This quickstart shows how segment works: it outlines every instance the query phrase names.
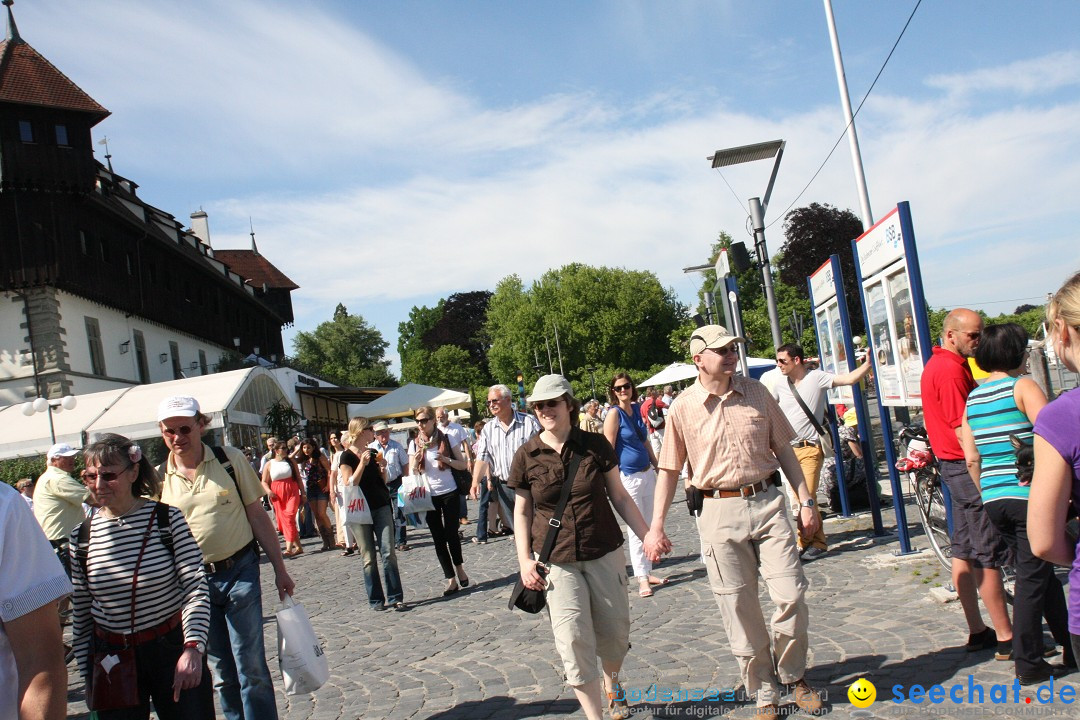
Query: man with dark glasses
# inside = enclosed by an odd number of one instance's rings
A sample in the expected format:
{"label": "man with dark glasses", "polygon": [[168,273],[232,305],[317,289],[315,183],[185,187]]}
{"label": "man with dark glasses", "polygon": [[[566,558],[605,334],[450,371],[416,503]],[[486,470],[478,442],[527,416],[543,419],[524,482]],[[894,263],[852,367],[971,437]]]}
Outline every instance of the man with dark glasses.
{"label": "man with dark glasses", "polygon": [[211,620],[207,652],[224,716],[229,720],[273,720],[277,718],[276,697],[266,661],[259,566],[256,543],[262,548],[274,569],[280,599],[293,592],[294,583],[286,570],[276,531],[260,501],[264,491],[255,473],[239,449],[210,447],[201,440],[210,418],[200,412],[199,402],[193,397],[173,396],[160,402],[157,416],[162,438],[171,454],[160,468],[163,478],[161,501],[181,510],[203,555],[211,597]]}
{"label": "man with dark glasses", "polygon": [[[690,352],[700,375],[669,410],[665,439],[661,453],[651,529],[645,540],[645,551],[655,562],[672,547],[664,532],[664,523],[683,464],[689,462],[694,493],[700,500],[698,527],[707,571],[747,693],[757,698],[757,718],[778,718],[782,683],[792,691],[792,700],[805,712],[816,713],[822,706],[821,696],[804,681],[808,648],[808,609],[805,599],[806,583],[784,493],[778,488],[780,467],[791,480],[801,504],[797,524],[802,535],[812,535],[821,524],[790,442],[796,437],[775,399],[759,381],[736,375],[738,360],[737,343],[744,341],[717,324],[700,327],[691,335]],[[759,575],[764,578],[776,607],[770,627],[765,623],[758,592]]]}

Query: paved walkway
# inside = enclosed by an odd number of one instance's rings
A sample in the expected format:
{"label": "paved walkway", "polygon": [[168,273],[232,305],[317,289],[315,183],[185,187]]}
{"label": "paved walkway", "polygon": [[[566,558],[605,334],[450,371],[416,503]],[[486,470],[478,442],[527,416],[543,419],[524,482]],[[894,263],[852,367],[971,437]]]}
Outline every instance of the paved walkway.
{"label": "paved walkway", "polygon": [[[323,720],[366,718],[583,718],[571,690],[564,686],[546,615],[532,616],[505,607],[516,570],[511,538],[496,538],[486,545],[464,545],[466,567],[473,584],[465,591],[444,600],[441,574],[427,531],[410,532],[412,550],[399,556],[409,612],[374,612],[367,608],[359,559],[314,551],[319,542],[305,541],[308,553],[286,562],[297,584],[296,599],[304,604],[325,644],[331,667],[331,680],[313,695],[285,697],[276,666],[274,608],[268,602],[266,634],[282,719]],[[810,584],[810,683],[827,691],[828,701],[822,713],[834,718],[1004,716],[1072,718],[1080,711],[1059,701],[1042,706],[1027,688],[1019,696],[1019,704],[991,705],[991,684],[1008,684],[1008,701],[1013,701],[1012,663],[995,661],[991,653],[967,654],[962,648],[967,632],[958,603],[943,605],[932,599],[929,590],[949,580],[929,551],[897,559],[897,537],[873,538],[869,515],[826,520],[831,552],[806,566]],[[683,505],[674,507],[669,531],[675,550],[655,571],[672,579],[649,599],[639,598],[631,581],[632,648],[624,668],[624,688],[645,698],[634,706],[636,718],[754,717],[753,704],[730,701],[651,701],[650,691],[729,690],[738,683],[738,672],[699,558],[697,537]],[[963,685],[962,698],[967,701],[969,675],[984,688],[985,705],[891,703],[893,685]],[[878,701],[865,711],[856,709],[848,702],[847,687],[862,675],[876,684]],[[86,717],[81,690],[72,676],[71,717]],[[271,590],[269,568],[264,564],[264,594]],[[892,509],[884,509],[886,527],[893,527]],[[914,530],[913,545],[926,545]],[[464,536],[470,537],[476,525],[468,525]],[[1080,673],[1065,679],[1080,683]]]}

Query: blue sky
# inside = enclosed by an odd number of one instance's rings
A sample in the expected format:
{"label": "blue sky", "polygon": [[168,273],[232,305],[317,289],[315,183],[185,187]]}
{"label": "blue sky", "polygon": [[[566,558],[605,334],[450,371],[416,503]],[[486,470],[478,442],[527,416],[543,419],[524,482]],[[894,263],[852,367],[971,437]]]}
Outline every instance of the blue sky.
{"label": "blue sky", "polygon": [[[782,211],[795,201],[844,128],[822,2],[812,0],[685,2],[462,2],[256,1],[18,0],[13,10],[24,38],[114,114],[95,129],[95,140],[108,136],[115,169],[139,184],[142,198],[184,220],[199,207],[207,210],[215,248],[247,247],[250,216],[261,251],[302,287],[293,294],[298,330],[311,330],[341,302],[376,325],[393,347],[410,308],[458,292],[490,288],[511,271],[530,279],[572,261],[651,269],[687,303],[693,299],[698,280],[680,269],[703,261],[718,231],[745,240],[746,199],[763,193],[771,165],[764,161],[713,172],[705,158],[716,149],[780,138],[788,142],[767,217],[770,250],[783,245]],[[857,120],[872,209],[878,219],[903,199],[911,203],[928,299],[935,306],[973,305],[994,314],[1043,297],[1080,266],[1075,192],[1079,189],[1080,2],[924,1]],[[852,101],[859,104],[916,2],[833,1]],[[857,212],[859,205],[846,141],[795,205],[825,202]]]}

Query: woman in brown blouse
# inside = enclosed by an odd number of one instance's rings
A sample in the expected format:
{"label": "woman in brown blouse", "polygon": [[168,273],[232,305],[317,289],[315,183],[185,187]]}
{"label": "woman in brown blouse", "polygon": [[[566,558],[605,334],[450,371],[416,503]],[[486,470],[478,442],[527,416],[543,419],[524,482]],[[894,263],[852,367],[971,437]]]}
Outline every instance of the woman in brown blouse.
{"label": "woman in brown blouse", "polygon": [[[639,538],[644,538],[649,527],[622,484],[617,459],[611,445],[602,435],[583,432],[575,425],[579,407],[568,381],[558,374],[540,377],[529,399],[543,430],[516,451],[507,484],[516,491],[515,528],[529,528],[514,535],[523,585],[533,590],[544,589],[557,650],[564,664],[565,674],[589,720],[600,720],[603,716],[600,679],[596,659],[600,658],[608,710],[615,720],[631,716],[617,676],[629,647],[630,618],[622,532],[611,505]],[[567,466],[574,454],[581,458],[547,568],[540,565],[532,554],[542,547],[566,477]]]}

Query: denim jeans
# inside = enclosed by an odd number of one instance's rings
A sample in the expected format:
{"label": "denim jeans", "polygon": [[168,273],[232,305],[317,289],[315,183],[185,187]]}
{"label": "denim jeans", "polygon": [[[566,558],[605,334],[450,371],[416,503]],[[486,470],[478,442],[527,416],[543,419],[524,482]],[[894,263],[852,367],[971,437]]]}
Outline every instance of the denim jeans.
{"label": "denim jeans", "polygon": [[486,480],[481,482],[479,506],[478,526],[476,536],[478,540],[487,540],[488,534],[488,520],[489,512],[497,513],[497,508],[492,506],[493,502],[502,505],[506,517],[512,521],[513,513],[513,501],[509,491],[505,484],[498,480],[493,481],[493,490],[488,491]]}
{"label": "denim jeans", "polygon": [[395,533],[395,545],[399,546],[407,544],[406,535],[407,522],[402,508],[398,506],[397,499],[397,493],[402,483],[401,477],[395,481],[391,481],[388,485],[391,499],[391,506],[393,510]]}
{"label": "denim jeans", "polygon": [[208,649],[208,658],[224,717],[228,720],[274,720],[278,718],[275,693],[267,664],[264,643],[262,602],[258,558],[254,551],[248,551],[236,565],[208,576],[211,611]]}
{"label": "denim jeans", "polygon": [[[391,504],[371,510],[373,525],[348,524],[349,530],[357,541],[363,563],[364,580],[370,607],[377,608],[387,604],[394,604],[403,601],[403,594],[393,538],[394,531],[393,510]],[[379,576],[379,565],[376,556],[376,548],[382,557],[384,589]]]}

